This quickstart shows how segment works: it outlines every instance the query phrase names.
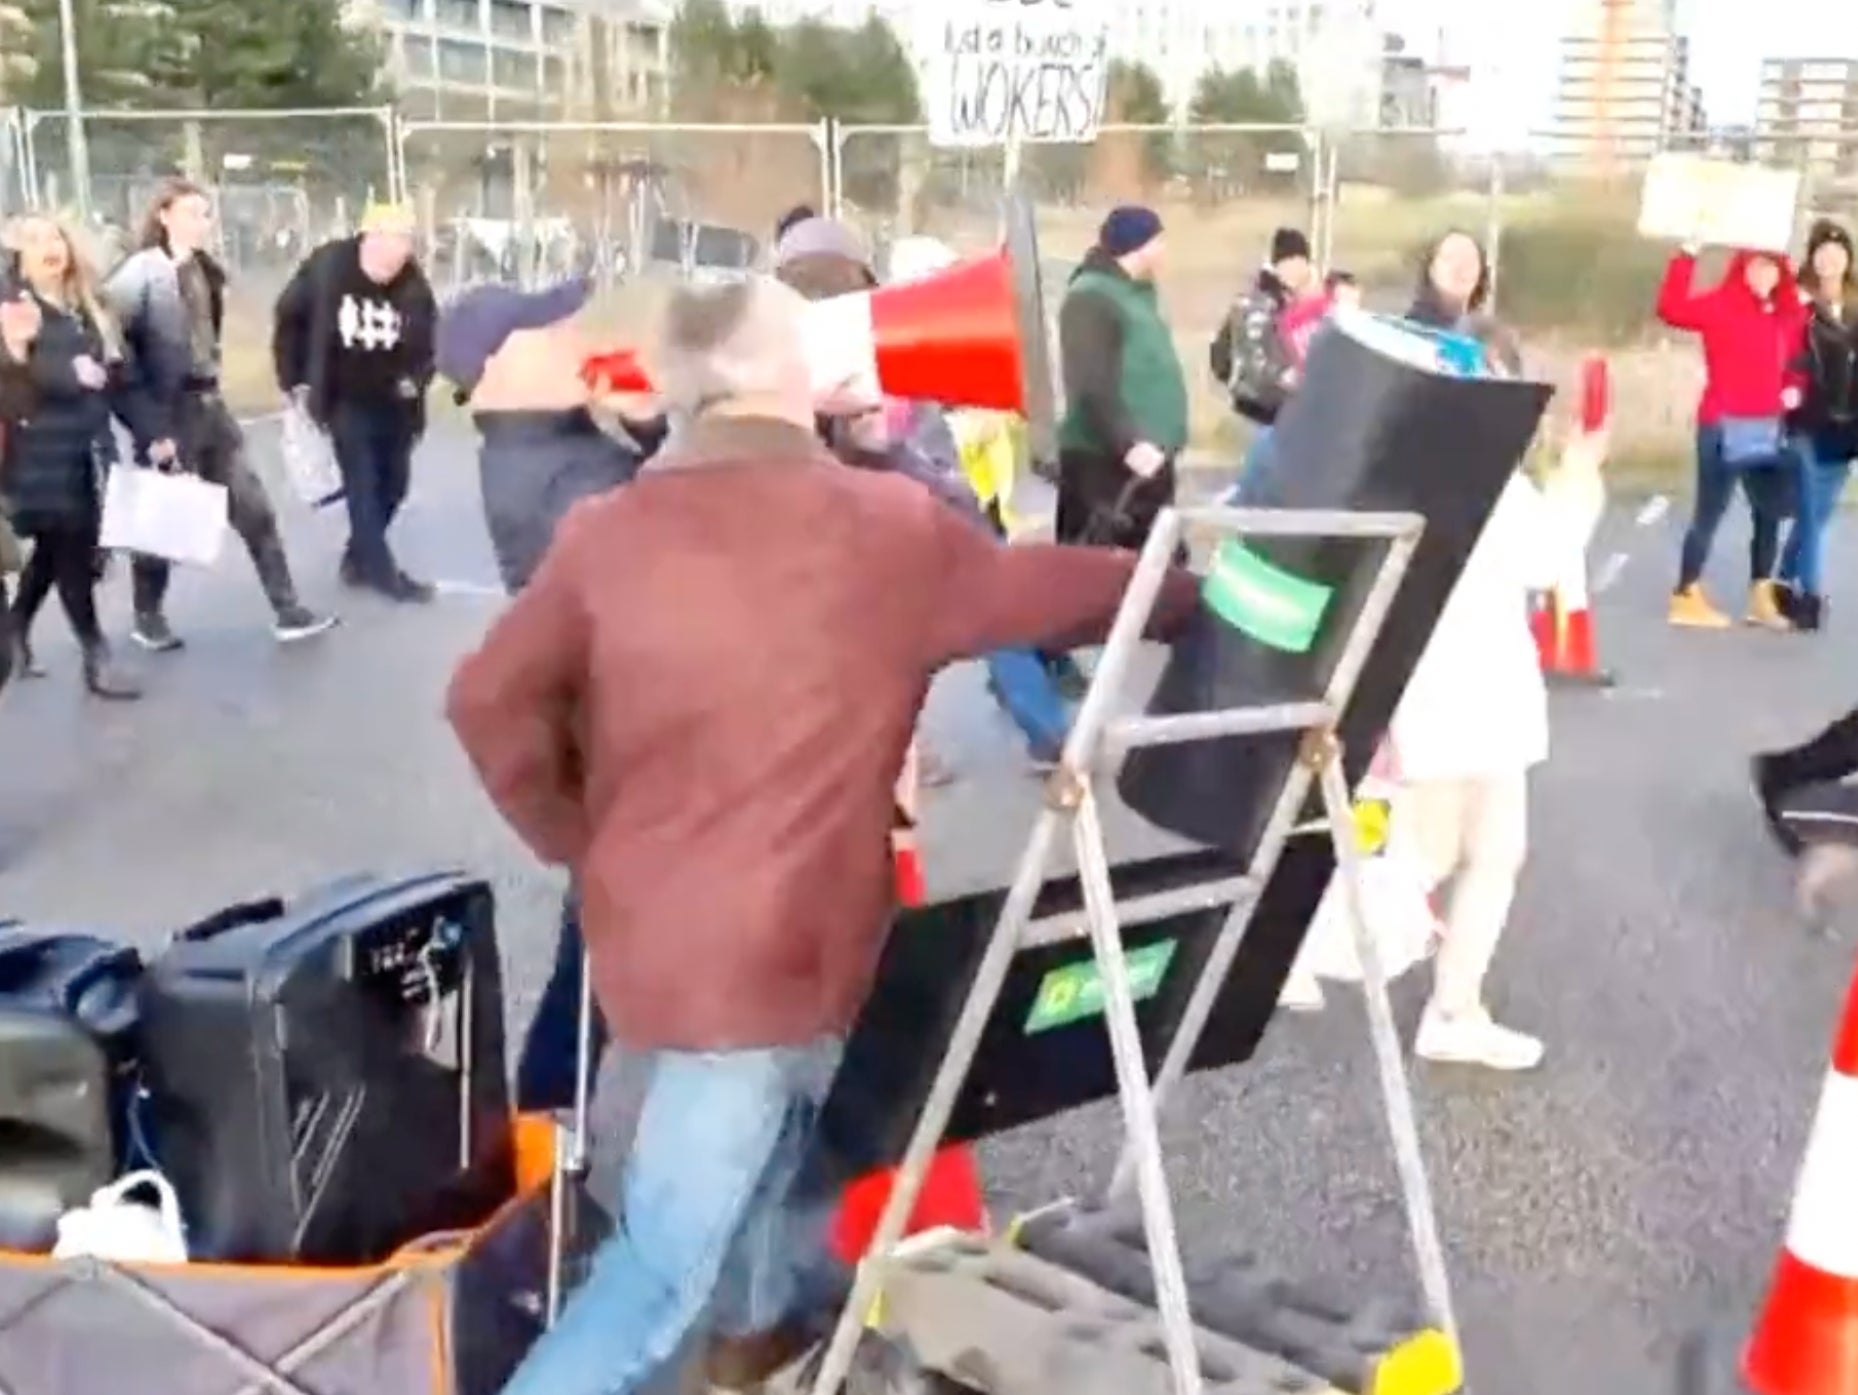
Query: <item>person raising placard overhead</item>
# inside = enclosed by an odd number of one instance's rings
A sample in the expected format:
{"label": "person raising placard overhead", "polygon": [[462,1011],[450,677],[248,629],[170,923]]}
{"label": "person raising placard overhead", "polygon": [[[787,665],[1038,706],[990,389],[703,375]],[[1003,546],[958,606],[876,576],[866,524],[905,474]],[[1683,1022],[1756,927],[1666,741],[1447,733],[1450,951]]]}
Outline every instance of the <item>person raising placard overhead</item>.
{"label": "person raising placard overhead", "polygon": [[1671,258],[1657,296],[1657,317],[1673,328],[1695,332],[1701,339],[1706,377],[1696,417],[1696,486],[1691,521],[1682,543],[1679,573],[1668,611],[1671,625],[1696,628],[1725,628],[1732,622],[1708,600],[1702,581],[1716,532],[1739,485],[1748,502],[1752,520],[1747,620],[1774,629],[1792,628],[1779,602],[1774,578],[1781,522],[1787,509],[1795,459],[1783,440],[1783,418],[1800,403],[1799,388],[1791,382],[1792,365],[1802,343],[1807,313],[1787,257],[1750,248],[1733,251],[1721,282],[1700,292],[1695,287],[1699,247],[1688,243]]}

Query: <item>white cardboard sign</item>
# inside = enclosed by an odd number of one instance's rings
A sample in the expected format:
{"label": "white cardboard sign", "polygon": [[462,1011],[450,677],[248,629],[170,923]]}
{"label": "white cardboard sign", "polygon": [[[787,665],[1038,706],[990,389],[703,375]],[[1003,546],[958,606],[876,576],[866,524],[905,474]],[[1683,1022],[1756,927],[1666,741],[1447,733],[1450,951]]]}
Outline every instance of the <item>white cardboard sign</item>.
{"label": "white cardboard sign", "polygon": [[1644,178],[1638,230],[1645,237],[1703,245],[1785,253],[1793,240],[1800,185],[1799,172],[1680,153],[1668,153],[1655,156]]}
{"label": "white cardboard sign", "polygon": [[930,9],[918,27],[918,50],[923,62],[931,144],[937,147],[984,148],[1011,143],[1089,143],[1095,140],[1103,118],[1109,59],[1109,0],[960,0],[944,9]]}

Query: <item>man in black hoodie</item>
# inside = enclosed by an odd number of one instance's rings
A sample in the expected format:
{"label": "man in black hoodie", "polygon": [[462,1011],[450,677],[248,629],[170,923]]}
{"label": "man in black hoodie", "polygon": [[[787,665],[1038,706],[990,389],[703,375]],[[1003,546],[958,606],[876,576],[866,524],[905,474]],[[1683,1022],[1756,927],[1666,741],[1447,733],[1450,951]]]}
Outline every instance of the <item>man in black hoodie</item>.
{"label": "man in black hoodie", "polygon": [[279,386],[330,435],[341,472],[351,534],[342,559],[342,581],[400,602],[431,600],[432,587],[408,576],[396,562],[386,537],[409,489],[412,452],[425,427],[425,394],[432,376],[436,306],[432,291],[413,254],[415,225],[407,209],[378,205],[367,212],[359,236],[338,238],[316,249],[302,263],[276,304],[273,352]]}
{"label": "man in black hoodie", "polygon": [[1267,448],[1274,420],[1296,385],[1295,362],[1279,326],[1282,315],[1292,302],[1310,290],[1314,273],[1309,240],[1300,230],[1285,227],[1273,233],[1267,263],[1246,293],[1237,299],[1211,344],[1209,356],[1213,374],[1227,389],[1233,410],[1256,426],[1246,460],[1247,470]]}

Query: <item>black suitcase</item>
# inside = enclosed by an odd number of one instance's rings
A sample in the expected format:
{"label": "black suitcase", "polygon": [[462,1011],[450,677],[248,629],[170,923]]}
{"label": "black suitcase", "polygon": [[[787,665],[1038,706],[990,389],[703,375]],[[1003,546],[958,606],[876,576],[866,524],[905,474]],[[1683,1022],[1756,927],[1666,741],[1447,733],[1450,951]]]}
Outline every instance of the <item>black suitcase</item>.
{"label": "black suitcase", "polygon": [[276,899],[234,906],[184,931],[149,968],[142,996],[142,1052],[158,1159],[178,1191],[193,1257],[220,1261],[349,1264],[374,1262],[420,1234],[476,1225],[513,1193],[514,1177],[493,896],[484,880],[444,871],[405,879],[350,878],[288,904]]}

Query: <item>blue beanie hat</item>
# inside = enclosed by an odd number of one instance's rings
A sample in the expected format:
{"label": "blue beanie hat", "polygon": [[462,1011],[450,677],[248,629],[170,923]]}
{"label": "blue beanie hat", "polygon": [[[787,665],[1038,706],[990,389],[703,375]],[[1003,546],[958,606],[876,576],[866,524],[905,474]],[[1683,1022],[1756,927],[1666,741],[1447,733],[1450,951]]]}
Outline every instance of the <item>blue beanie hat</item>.
{"label": "blue beanie hat", "polygon": [[1098,246],[1109,256],[1119,258],[1140,250],[1161,235],[1163,227],[1160,217],[1153,209],[1139,205],[1122,205],[1113,210],[1103,222],[1098,237]]}

